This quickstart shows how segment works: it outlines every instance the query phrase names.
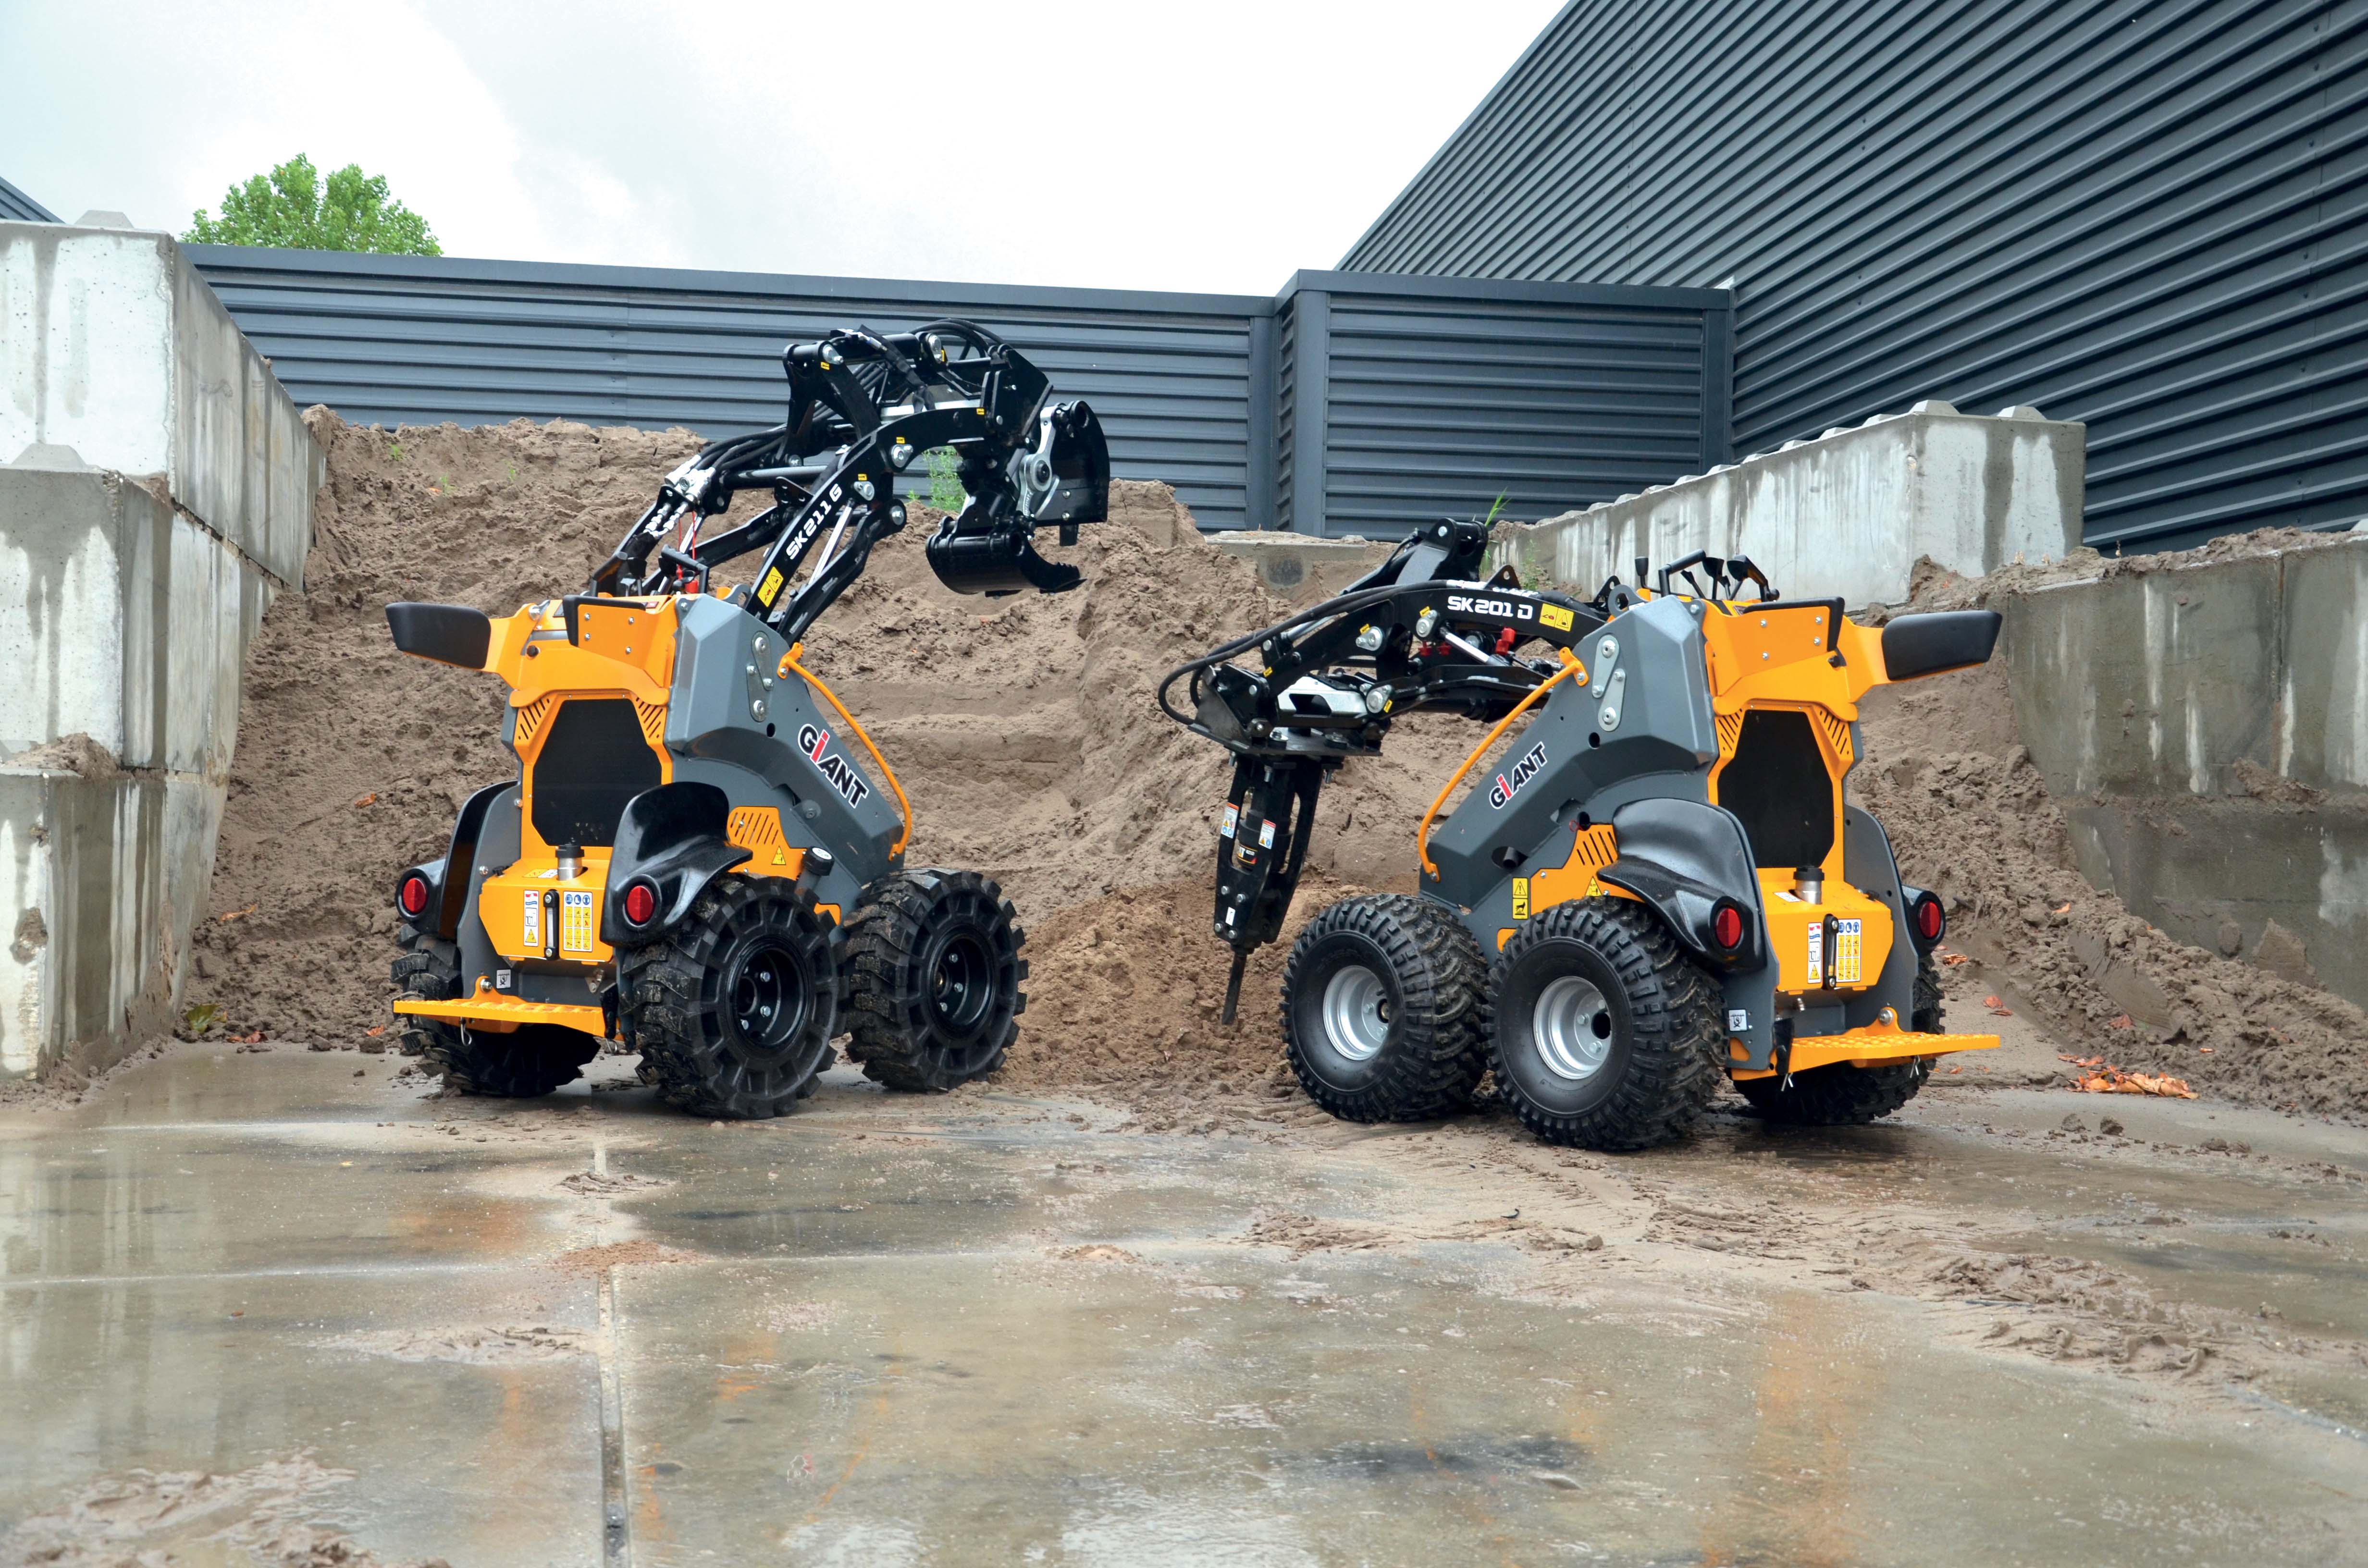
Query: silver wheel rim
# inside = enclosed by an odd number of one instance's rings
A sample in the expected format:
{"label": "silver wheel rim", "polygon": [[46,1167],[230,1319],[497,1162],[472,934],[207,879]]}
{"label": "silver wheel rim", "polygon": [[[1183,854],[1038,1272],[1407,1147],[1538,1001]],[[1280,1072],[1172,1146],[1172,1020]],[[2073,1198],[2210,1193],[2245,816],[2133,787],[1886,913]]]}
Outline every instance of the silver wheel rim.
{"label": "silver wheel rim", "polygon": [[1551,982],[1540,994],[1533,1009],[1533,1030],[1537,1053],[1547,1070],[1561,1078],[1575,1082],[1587,1080],[1601,1069],[1610,1054],[1611,1021],[1606,999],[1598,986],[1579,976],[1565,975]]}
{"label": "silver wheel rim", "polygon": [[1361,1062],[1376,1056],[1386,1040],[1390,1027],[1387,990],[1378,973],[1361,965],[1348,965],[1336,971],[1326,983],[1321,1013],[1327,1044],[1344,1058]]}

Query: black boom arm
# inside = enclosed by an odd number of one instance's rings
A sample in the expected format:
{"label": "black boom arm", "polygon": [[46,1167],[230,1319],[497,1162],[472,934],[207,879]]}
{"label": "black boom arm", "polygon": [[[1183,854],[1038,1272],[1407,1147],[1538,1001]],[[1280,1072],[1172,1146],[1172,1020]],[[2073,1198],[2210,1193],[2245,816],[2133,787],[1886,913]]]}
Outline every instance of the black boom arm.
{"label": "black boom arm", "polygon": [[[995,334],[967,323],[941,320],[907,334],[883,335],[855,327],[783,352],[790,397],[783,425],[711,445],[666,476],[657,497],[594,575],[588,592],[599,597],[705,591],[712,568],[760,549],[765,551],[747,590],[746,608],[794,642],[863,571],[871,548],[906,525],[894,483],[923,451],[944,446],[955,452],[967,505],[930,536],[927,554],[939,577],[956,591],[1002,595],[1028,587],[1056,593],[1077,585],[1077,569],[1043,559],[1031,542],[1038,525],[1057,524],[1063,543],[1075,543],[1076,525],[1106,518],[1110,464],[1099,424],[1084,402],[1052,403],[1044,374]],[[735,492],[768,488],[775,504],[743,525],[702,540],[701,526],[727,509]],[[794,580],[819,546],[820,555],[802,584]]]}

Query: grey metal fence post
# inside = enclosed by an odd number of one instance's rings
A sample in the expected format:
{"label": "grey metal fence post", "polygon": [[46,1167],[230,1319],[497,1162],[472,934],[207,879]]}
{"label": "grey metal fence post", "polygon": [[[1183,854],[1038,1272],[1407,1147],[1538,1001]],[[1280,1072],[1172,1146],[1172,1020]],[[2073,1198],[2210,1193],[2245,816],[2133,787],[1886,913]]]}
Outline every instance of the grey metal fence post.
{"label": "grey metal fence post", "polygon": [[1734,461],[1732,406],[1735,363],[1734,340],[1734,308],[1730,305],[1704,311],[1702,387],[1701,401],[1702,458],[1704,469]]}
{"label": "grey metal fence post", "polygon": [[1330,359],[1329,292],[1322,290],[1294,290],[1289,295],[1294,316],[1292,530],[1322,536],[1327,531],[1326,485],[1328,468],[1328,399]]}
{"label": "grey metal fence post", "polygon": [[1278,315],[1271,311],[1248,319],[1246,505],[1247,527],[1256,530],[1273,530],[1277,526],[1279,460],[1279,395]]}

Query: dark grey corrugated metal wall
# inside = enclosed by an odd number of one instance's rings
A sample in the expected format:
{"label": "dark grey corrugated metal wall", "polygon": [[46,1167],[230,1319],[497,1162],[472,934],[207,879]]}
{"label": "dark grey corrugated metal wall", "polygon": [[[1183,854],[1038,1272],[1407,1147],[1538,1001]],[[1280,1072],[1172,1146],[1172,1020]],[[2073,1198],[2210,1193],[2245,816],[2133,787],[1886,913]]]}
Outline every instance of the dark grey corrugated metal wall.
{"label": "dark grey corrugated metal wall", "polygon": [[779,422],[784,392],[778,356],[783,344],[855,323],[896,331],[947,313],[963,315],[1004,335],[1039,362],[1064,395],[1087,397],[1106,423],[1118,474],[1170,481],[1206,527],[1255,527],[1249,503],[1252,317],[1270,310],[1264,298],[973,286],[188,246],[191,258],[300,403],[324,403],[355,422],[477,424],[523,417],[645,426],[683,425],[714,437]]}
{"label": "dark grey corrugated metal wall", "polygon": [[191,258],[300,403],[324,402],[356,422],[478,424],[518,417],[691,427],[713,437],[780,418],[780,347],[848,323],[895,330],[940,314],[963,314],[1004,334],[1039,361],[1064,394],[1090,398],[1105,422],[1119,475],[1171,481],[1205,528],[1297,527],[1305,532],[1399,534],[1444,514],[1480,514],[1502,493],[1509,515],[1537,517],[1671,479],[1723,460],[1729,300],[1721,292],[1299,274],[1279,298],[898,282],[189,246]]}
{"label": "dark grey corrugated metal wall", "polygon": [[4,179],[0,179],[0,221],[51,222],[61,222],[56,216],[18,188]]}
{"label": "dark grey corrugated metal wall", "polygon": [[1501,496],[1506,517],[1537,517],[1671,480],[1728,460],[1725,412],[1728,297],[1720,291],[1500,284],[1484,290],[1435,279],[1303,271],[1281,295],[1294,347],[1307,344],[1319,318],[1322,346],[1283,359],[1290,380],[1281,401],[1295,413],[1290,445],[1302,446],[1300,433],[1320,426],[1326,461],[1319,473],[1302,467],[1281,492],[1285,526],[1306,511],[1320,511],[1322,532],[1392,538],[1445,515],[1482,515]]}
{"label": "dark grey corrugated metal wall", "polygon": [[1906,8],[1870,0],[1574,0],[1342,263],[1364,270],[1656,284],[1736,283],[1734,440],[1748,451],[1938,395],[1975,412],[2024,403],[2089,425],[2089,538],[2162,548],[2257,526],[2328,526],[2368,514],[2368,2],[1948,0]]}

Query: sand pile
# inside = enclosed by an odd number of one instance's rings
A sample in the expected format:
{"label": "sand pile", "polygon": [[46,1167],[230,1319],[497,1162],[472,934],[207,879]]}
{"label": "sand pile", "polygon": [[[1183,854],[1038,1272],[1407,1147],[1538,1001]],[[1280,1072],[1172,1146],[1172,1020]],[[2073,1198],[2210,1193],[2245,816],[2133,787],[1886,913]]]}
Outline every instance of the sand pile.
{"label": "sand pile", "polygon": [[[1267,1095],[1281,1082],[1271,1006],[1285,947],[1269,948],[1250,968],[1238,1025],[1217,1026],[1227,952],[1207,934],[1215,819],[1230,776],[1224,753],[1162,718],[1149,695],[1158,676],[1180,660],[1283,613],[1247,567],[1206,545],[1166,485],[1121,483],[1111,525],[1090,528],[1072,552],[1087,583],[1071,595],[985,600],[945,591],[925,564],[926,515],[875,553],[870,572],[815,628],[809,664],[870,726],[916,802],[914,863],[975,867],[1001,881],[1031,933],[1032,1006],[1001,1083],[1014,1088],[1087,1085],[1167,1100],[1195,1090]],[[275,604],[256,642],[215,881],[215,909],[196,937],[193,1003],[219,1005],[227,1031],[367,1050],[386,1020],[393,872],[441,851],[454,810],[472,789],[517,771],[498,739],[499,682],[396,654],[381,610],[396,597],[460,601],[496,614],[580,584],[697,438],[568,424],[396,430],[350,427],[318,410],[309,416],[330,456],[307,592]],[[2015,994],[2068,1039],[2122,1066],[2159,1068],[2237,1096],[2352,1114],[2368,1108],[2368,1020],[2340,998],[2173,941],[2090,887],[2074,868],[2063,820],[2019,743],[2001,668],[1883,692],[1869,709],[1857,797],[1888,824],[1907,873],[1951,897],[1955,944],[1995,976],[1955,1003],[1960,1028],[1979,1024],[1978,996],[1993,983]],[[1326,790],[1295,921],[1355,888],[1411,885],[1412,830],[1431,792],[1481,732],[1463,721],[1429,715],[1397,726],[1386,759],[1351,763]],[[1976,588],[1939,578],[1923,585],[1930,603],[1962,602]],[[1995,578],[1977,591],[2009,591],[2058,567]],[[2206,547],[2221,553],[2283,542],[2255,539]]]}
{"label": "sand pile", "polygon": [[[698,446],[693,435],[523,423],[473,429],[352,427],[320,409],[308,416],[329,458],[306,594],[283,596],[268,615],[252,651],[211,912],[196,937],[192,1004],[218,1006],[226,1030],[333,1047],[374,1046],[388,1016],[392,880],[401,865],[441,853],[458,804],[483,783],[516,776],[516,759],[499,744],[500,683],[396,653],[381,609],[394,598],[460,602],[496,614],[579,585],[645,506],[661,474]],[[1208,876],[1229,772],[1224,754],[1161,717],[1149,695],[1157,676],[1183,658],[1282,614],[1247,567],[1208,546],[1166,484],[1120,483],[1110,521],[1063,555],[1084,569],[1087,585],[1064,596],[984,599],[944,590],[924,561],[928,513],[875,552],[869,571],[809,638],[809,665],[871,730],[915,803],[917,828],[907,863],[973,867],[999,879],[1031,928],[1080,900]],[[1349,881],[1409,882],[1412,826],[1432,787],[1478,733],[1459,720],[1407,725],[1385,763],[1351,765],[1326,795],[1312,865]],[[1205,881],[1190,922],[1194,972],[1223,967],[1224,949],[1208,937]]]}

